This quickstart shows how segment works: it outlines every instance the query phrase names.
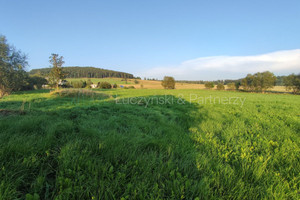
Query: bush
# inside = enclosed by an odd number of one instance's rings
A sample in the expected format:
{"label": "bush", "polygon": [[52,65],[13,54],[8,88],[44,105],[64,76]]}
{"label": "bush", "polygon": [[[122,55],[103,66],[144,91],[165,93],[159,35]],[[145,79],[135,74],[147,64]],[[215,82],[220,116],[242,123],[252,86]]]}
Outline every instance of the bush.
{"label": "bush", "polygon": [[135,84],[139,84],[139,82],[136,78],[134,81]]}
{"label": "bush", "polygon": [[101,82],[99,87],[102,89],[111,89],[112,87],[112,85],[110,83],[106,82]]}
{"label": "bush", "polygon": [[162,86],[166,89],[175,89],[175,79],[172,77],[165,76],[161,84],[162,84]]}
{"label": "bush", "polygon": [[90,80],[92,79],[88,79],[86,83],[86,88],[91,88],[91,85],[94,83]]}
{"label": "bush", "polygon": [[29,90],[38,89],[42,89],[42,85],[46,85],[48,82],[45,78],[37,76],[28,76],[25,80],[25,82],[21,89],[22,90]]}
{"label": "bush", "polygon": [[73,88],[83,88],[83,84],[84,86],[83,81],[75,81],[77,82],[72,82],[71,84]]}
{"label": "bush", "polygon": [[235,90],[236,88],[236,86],[234,82],[230,82],[232,83],[228,83],[227,86],[228,90]]}
{"label": "bush", "polygon": [[217,90],[224,90],[225,89],[224,84],[220,83],[218,83],[217,88]]}
{"label": "bush", "polygon": [[124,89],[135,89],[135,87],[133,86],[125,86]]}
{"label": "bush", "polygon": [[117,88],[119,86],[116,84],[117,83],[113,84],[113,88]]}
{"label": "bush", "polygon": [[214,83],[212,82],[206,82],[205,85],[206,90],[207,89],[211,89],[214,88]]}

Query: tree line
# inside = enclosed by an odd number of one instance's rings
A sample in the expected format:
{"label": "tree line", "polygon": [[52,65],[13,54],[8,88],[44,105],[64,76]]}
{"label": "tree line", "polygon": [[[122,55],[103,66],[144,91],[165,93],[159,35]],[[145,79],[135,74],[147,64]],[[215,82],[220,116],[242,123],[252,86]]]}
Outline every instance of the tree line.
{"label": "tree line", "polygon": [[[105,78],[109,77],[122,78],[134,78],[133,74],[122,72],[115,71],[92,67],[81,67],[75,66],[77,67],[64,67],[64,71],[66,75],[66,78]],[[50,73],[52,68],[42,68],[40,69],[34,69],[29,72],[30,75],[36,75],[44,77],[48,77]]]}
{"label": "tree line", "polygon": [[[186,83],[203,83],[206,89],[211,89],[215,88],[215,84],[217,90],[225,90],[225,85],[227,86],[227,90],[239,90],[253,92],[261,92],[263,93],[268,90],[274,87],[278,81],[276,76],[272,72],[267,71],[263,72],[258,72],[254,74],[248,74],[245,78],[233,81],[223,82],[225,81],[175,81],[174,77],[165,76],[162,82],[162,86],[166,89],[175,89],[175,82]],[[296,94],[300,93],[300,74],[296,75],[297,74],[293,74],[286,76],[279,76],[282,83],[286,88],[287,91],[291,91],[292,93]]]}

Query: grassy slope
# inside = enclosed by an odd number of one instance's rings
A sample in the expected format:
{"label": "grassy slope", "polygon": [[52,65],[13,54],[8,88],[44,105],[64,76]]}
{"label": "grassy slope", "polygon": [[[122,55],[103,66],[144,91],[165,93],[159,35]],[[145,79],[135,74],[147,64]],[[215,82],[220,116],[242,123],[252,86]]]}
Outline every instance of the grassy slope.
{"label": "grassy slope", "polygon": [[[99,82],[104,82],[104,81],[108,82],[112,84],[124,85],[133,84],[133,80],[129,79],[128,78],[127,84],[125,80],[126,79],[118,78],[90,78],[91,81],[95,84],[97,84]],[[86,81],[89,79],[87,78],[70,78],[66,79],[67,81],[72,82],[77,82],[83,80],[81,81]]]}
{"label": "grassy slope", "polygon": [[[148,90],[118,90],[98,91],[110,94],[112,98],[93,100],[89,98],[74,99],[70,98],[51,97],[48,93],[30,92],[12,95],[0,100],[0,109],[18,110],[25,99],[24,109],[26,114],[0,115],[0,199],[24,198],[26,194],[38,194],[41,199],[115,199],[192,199],[210,199],[214,198],[223,199],[231,198],[236,199],[296,199],[299,191],[299,165],[300,96],[268,94],[255,94],[218,91],[192,90]],[[212,104],[199,105],[196,101],[184,104],[163,105],[153,104],[145,108],[145,104],[138,105],[118,104],[113,102],[113,97],[124,98],[137,96],[144,97],[155,95],[163,98],[165,94],[172,95],[175,99],[179,96],[189,100],[190,93],[205,97],[246,97],[245,106]]]}

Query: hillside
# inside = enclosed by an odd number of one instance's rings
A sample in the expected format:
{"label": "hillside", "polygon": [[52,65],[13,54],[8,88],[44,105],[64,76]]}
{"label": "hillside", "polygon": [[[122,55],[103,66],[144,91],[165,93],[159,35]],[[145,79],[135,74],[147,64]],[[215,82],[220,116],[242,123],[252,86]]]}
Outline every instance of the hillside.
{"label": "hillside", "polygon": [[[67,74],[67,78],[104,78],[108,77],[127,78],[134,78],[133,74],[122,72],[104,69],[100,68],[90,67],[82,67],[74,66],[76,67],[71,66],[73,67],[64,67],[64,70]],[[42,68],[38,69],[34,69],[29,72],[30,75],[38,75],[46,77],[50,72],[51,68]]]}

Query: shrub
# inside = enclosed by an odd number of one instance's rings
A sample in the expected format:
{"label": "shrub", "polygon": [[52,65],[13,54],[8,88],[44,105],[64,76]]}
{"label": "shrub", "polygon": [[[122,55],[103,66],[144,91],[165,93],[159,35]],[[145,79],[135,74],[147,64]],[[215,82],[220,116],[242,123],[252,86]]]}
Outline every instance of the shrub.
{"label": "shrub", "polygon": [[125,86],[124,89],[135,89],[135,87],[133,86]]}
{"label": "shrub", "polygon": [[175,79],[173,77],[165,76],[161,84],[162,84],[162,86],[166,89],[175,89]]}
{"label": "shrub", "polygon": [[74,87],[72,88],[83,88],[83,81],[75,81],[77,82],[73,82],[70,84]]}
{"label": "shrub", "polygon": [[29,90],[38,89],[42,89],[42,85],[46,85],[48,82],[45,78],[37,76],[28,76],[25,80],[25,82],[21,90]]}
{"label": "shrub", "polygon": [[206,82],[205,85],[206,90],[207,89],[211,89],[214,88],[214,83],[212,82]]}
{"label": "shrub", "polygon": [[89,88],[91,88],[91,85],[94,83],[90,80],[92,79],[88,79],[86,83],[86,87]]}
{"label": "shrub", "polygon": [[227,86],[228,90],[235,90],[236,86],[234,82],[230,82],[232,83],[228,83]]}
{"label": "shrub", "polygon": [[117,83],[113,84],[113,88],[117,88],[119,86],[116,84]]}
{"label": "shrub", "polygon": [[100,88],[103,89],[111,89],[112,87],[112,85],[110,83],[106,82],[101,82],[100,84]]}
{"label": "shrub", "polygon": [[217,88],[217,90],[224,90],[225,89],[224,84],[220,83],[218,83]]}
{"label": "shrub", "polygon": [[139,82],[136,78],[134,81],[135,84],[139,84]]}

